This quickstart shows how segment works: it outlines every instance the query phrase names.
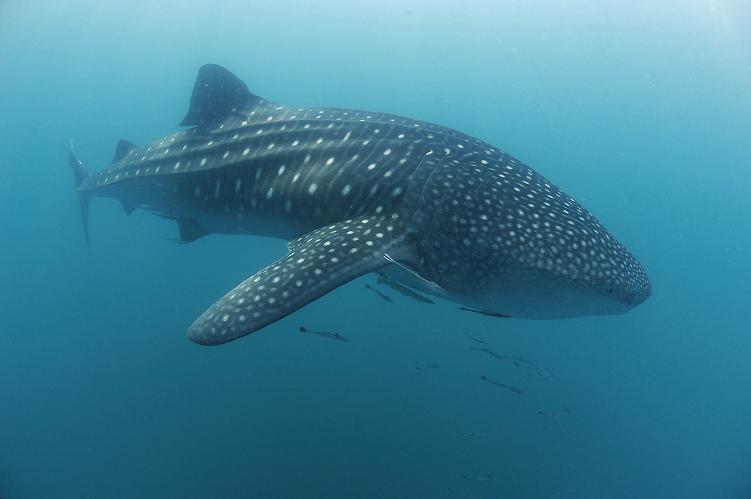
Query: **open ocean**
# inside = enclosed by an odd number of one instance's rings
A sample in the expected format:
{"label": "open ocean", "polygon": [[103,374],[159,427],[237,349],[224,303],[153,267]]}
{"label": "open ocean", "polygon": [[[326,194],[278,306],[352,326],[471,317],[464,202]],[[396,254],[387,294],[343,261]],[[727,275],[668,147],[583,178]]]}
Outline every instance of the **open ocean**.
{"label": "open ocean", "polygon": [[[273,499],[462,499],[751,499],[751,3],[731,0],[383,1],[38,1],[0,0],[0,431],[0,495],[1,499],[234,498]],[[231,69],[258,95],[291,106],[326,106],[388,112],[449,126],[485,140],[524,161],[575,197],[639,258],[653,280],[652,298],[627,314],[546,321],[501,319],[463,312],[452,303],[421,304],[376,284],[374,274],[359,278],[259,332],[221,347],[201,347],[185,338],[189,324],[226,291],[284,253],[286,241],[253,236],[211,235],[189,244],[175,244],[176,224],[140,209],[127,217],[116,200],[97,198],[90,207],[91,248],[85,244],[74,181],[66,161],[69,139],[80,158],[94,171],[108,166],[120,137],[141,145],[175,131],[186,112],[198,67],[211,61]],[[470,347],[533,361],[543,376]],[[351,342],[298,333],[299,326],[341,333]],[[517,388],[521,394],[482,381],[483,375]],[[394,298],[392,303],[379,298],[366,284]]]}

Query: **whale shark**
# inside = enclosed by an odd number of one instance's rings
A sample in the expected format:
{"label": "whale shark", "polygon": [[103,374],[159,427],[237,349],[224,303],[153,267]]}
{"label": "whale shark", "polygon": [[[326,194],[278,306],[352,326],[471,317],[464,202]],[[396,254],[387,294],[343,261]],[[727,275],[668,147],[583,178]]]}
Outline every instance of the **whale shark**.
{"label": "whale shark", "polygon": [[401,116],[358,110],[319,107],[301,108],[284,106],[253,94],[242,80],[220,65],[208,64],[199,68],[182,130],[141,147],[122,139],[117,145],[111,165],[91,175],[70,149],[69,162],[76,180],[83,223],[87,241],[89,203],[94,196],[116,198],[128,214],[140,208],[176,222],[180,241],[188,244],[210,234],[243,234],[268,236],[288,240],[288,253],[238,284],[201,314],[187,329],[189,339],[206,346],[226,343],[261,329],[361,275],[376,271],[414,290],[498,317],[550,319],[626,312],[650,297],[651,283],[643,266],[598,220],[568,194],[521,161],[482,140],[443,126]]}

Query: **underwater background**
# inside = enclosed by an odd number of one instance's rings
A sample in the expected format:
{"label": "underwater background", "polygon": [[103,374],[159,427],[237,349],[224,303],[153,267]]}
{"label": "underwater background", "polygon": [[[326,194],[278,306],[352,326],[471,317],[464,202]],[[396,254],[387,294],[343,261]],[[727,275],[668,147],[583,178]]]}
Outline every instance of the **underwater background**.
{"label": "underwater background", "polygon": [[[628,498],[751,499],[751,259],[751,5],[744,1],[463,1],[435,0],[222,2],[186,1],[0,1],[0,307],[0,497],[5,498]],[[287,105],[347,107],[396,113],[452,127],[484,139],[531,165],[590,209],[646,266],[654,287],[652,298],[628,314],[553,321],[505,320],[466,313],[449,303],[421,304],[376,284],[374,275],[361,277],[258,333],[217,348],[198,347],[184,336],[189,323],[227,290],[285,252],[285,241],[257,237],[213,235],[187,245],[175,244],[176,226],[143,210],[127,217],[115,200],[96,199],[90,210],[91,248],[85,245],[74,182],[66,160],[68,139],[92,171],[109,165],[118,138],[144,143],[175,131],[186,110],[198,67],[209,61],[227,66],[261,96]],[[298,333],[298,326],[341,333],[350,343]],[[477,347],[534,362],[536,369],[498,360]],[[483,375],[520,389],[520,394],[482,381]],[[395,299],[382,300],[366,283]]]}

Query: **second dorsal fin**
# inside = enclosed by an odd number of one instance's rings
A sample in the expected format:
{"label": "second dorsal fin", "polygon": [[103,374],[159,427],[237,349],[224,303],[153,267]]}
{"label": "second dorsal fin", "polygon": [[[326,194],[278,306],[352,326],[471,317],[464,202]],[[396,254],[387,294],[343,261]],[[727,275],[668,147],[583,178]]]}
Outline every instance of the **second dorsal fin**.
{"label": "second dorsal fin", "polygon": [[251,93],[243,82],[224,67],[214,64],[206,64],[200,68],[194,87],[187,115],[179,125],[184,126],[209,126],[220,122],[233,112],[243,110],[262,99]]}
{"label": "second dorsal fin", "polygon": [[120,139],[117,144],[114,156],[112,162],[112,164],[116,163],[122,159],[133,149],[138,147],[130,141],[124,139]]}

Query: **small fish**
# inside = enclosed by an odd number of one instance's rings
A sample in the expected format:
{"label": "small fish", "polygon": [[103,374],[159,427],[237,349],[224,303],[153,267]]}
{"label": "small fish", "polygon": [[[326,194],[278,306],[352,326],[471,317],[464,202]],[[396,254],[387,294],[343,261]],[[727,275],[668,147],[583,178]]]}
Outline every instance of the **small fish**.
{"label": "small fish", "polygon": [[473,312],[474,313],[491,317],[502,318],[512,318],[509,315],[501,313],[492,312],[484,311],[476,309],[468,308],[461,306],[458,308],[463,311]]}
{"label": "small fish", "polygon": [[463,475],[462,474],[461,479],[465,480],[478,481],[490,481],[494,479],[494,474],[492,473],[481,473],[483,474],[473,475]]}
{"label": "small fish", "polygon": [[522,376],[528,378],[537,377],[545,379],[546,378],[555,378],[558,376],[549,369],[545,368],[546,369],[539,369],[533,372],[527,373]]}
{"label": "small fish", "polygon": [[537,411],[537,414],[545,416],[557,417],[569,415],[570,414],[570,410],[568,409],[564,409],[564,410],[556,412],[552,412],[540,410]]}
{"label": "small fish", "polygon": [[466,332],[463,332],[464,335],[473,341],[474,341],[481,344],[487,344],[487,342],[481,337],[477,337],[473,336]]}
{"label": "small fish", "polygon": [[497,386],[513,392],[517,394],[523,394],[523,391],[518,388],[498,382],[486,376],[482,375],[480,379],[481,379]]}
{"label": "small fish", "polygon": [[487,348],[481,347],[469,347],[470,349],[479,351],[484,352],[488,354],[501,361],[509,361],[513,362],[514,366],[523,368],[528,369],[535,369],[536,365],[532,362],[526,359],[520,357],[510,356],[502,356],[491,350]]}
{"label": "small fish", "polygon": [[336,332],[318,331],[310,330],[302,326],[299,327],[299,332],[304,333],[308,333],[317,335],[325,337],[344,342],[350,342],[350,340]]}
{"label": "small fish", "polygon": [[512,361],[516,367],[520,367],[529,369],[533,369],[537,367],[533,362],[526,359],[520,357],[508,356],[504,356],[504,359]]}
{"label": "small fish", "polygon": [[387,253],[383,253],[384,258],[392,264],[397,266],[409,274],[414,278],[433,291],[442,295],[447,295],[446,290],[436,283],[427,279],[422,276],[418,272],[413,269],[398,262],[392,257]]}
{"label": "small fish", "polygon": [[416,369],[420,370],[423,369],[433,369],[438,368],[441,366],[437,363],[432,363],[428,364],[420,365],[416,366]]}
{"label": "small fish", "polygon": [[375,293],[385,301],[387,301],[393,303],[394,301],[392,298],[367,284],[364,286]]}
{"label": "small fish", "polygon": [[502,356],[491,350],[487,348],[481,347],[469,347],[470,349],[479,351],[484,352],[488,354],[501,361],[505,360],[505,357]]}
{"label": "small fish", "polygon": [[455,432],[459,435],[470,437],[486,437],[491,435],[491,433],[483,432],[469,432],[456,429]]}
{"label": "small fish", "polygon": [[429,304],[433,304],[434,302],[421,294],[416,292],[392,279],[386,275],[378,272],[379,276],[376,283],[385,285],[405,296],[413,299],[419,302]]}

